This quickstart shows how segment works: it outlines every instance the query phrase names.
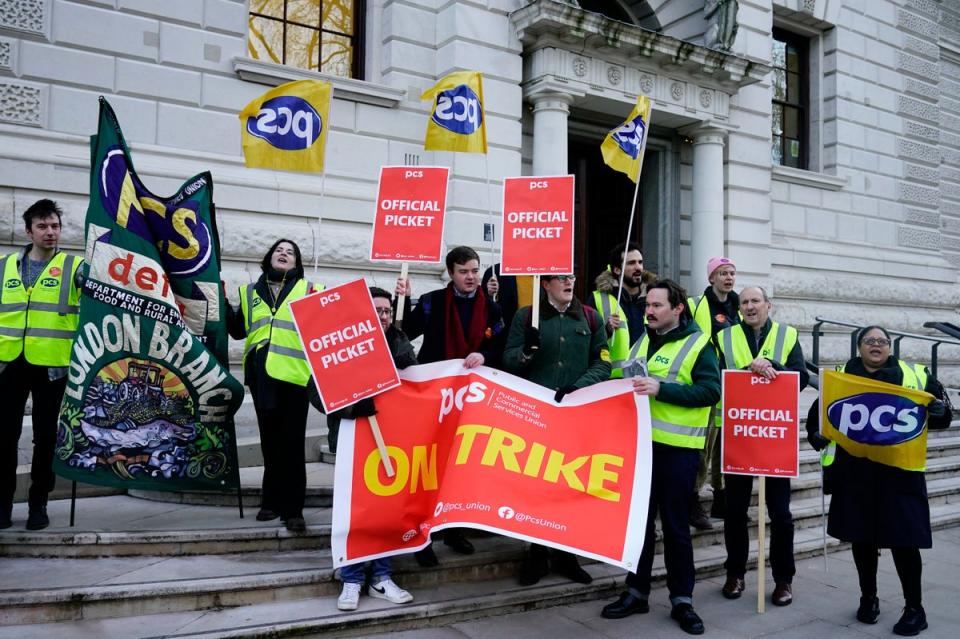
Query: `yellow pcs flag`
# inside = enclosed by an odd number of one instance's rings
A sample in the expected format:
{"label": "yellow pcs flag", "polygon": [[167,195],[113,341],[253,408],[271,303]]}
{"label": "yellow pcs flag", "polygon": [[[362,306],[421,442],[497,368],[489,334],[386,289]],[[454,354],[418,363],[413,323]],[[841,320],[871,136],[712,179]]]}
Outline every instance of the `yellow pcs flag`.
{"label": "yellow pcs flag", "polygon": [[820,415],[822,435],[838,445],[851,455],[907,470],[920,471],[925,469],[927,433],[927,406],[934,398],[931,394],[836,371],[825,371],[821,382]]}
{"label": "yellow pcs flag", "polygon": [[329,124],[329,108],[332,90],[330,83],[316,80],[302,80],[284,84],[269,91],[251,102],[240,112],[242,144],[246,166],[250,168],[265,168],[305,172],[323,172],[325,149]]}
{"label": "yellow pcs flag", "polygon": [[487,153],[487,146],[481,73],[473,71],[452,72],[422,94],[421,100],[433,100],[433,108],[427,126],[424,144],[425,150],[442,150],[473,153]]}
{"label": "yellow pcs flag", "polygon": [[605,163],[613,169],[626,174],[632,181],[637,182],[647,139],[647,132],[650,121],[651,106],[649,98],[641,95],[637,97],[637,103],[625,121],[619,127],[609,132],[601,145],[601,150]]}

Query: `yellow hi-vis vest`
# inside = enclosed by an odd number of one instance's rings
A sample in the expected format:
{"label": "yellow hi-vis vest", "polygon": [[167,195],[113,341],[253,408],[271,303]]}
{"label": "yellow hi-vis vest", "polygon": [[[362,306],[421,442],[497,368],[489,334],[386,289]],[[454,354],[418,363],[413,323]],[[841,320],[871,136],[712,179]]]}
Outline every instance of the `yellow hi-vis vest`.
{"label": "yellow hi-vis vest", "polygon": [[[629,357],[631,361],[641,357],[645,359],[649,376],[663,382],[673,382],[688,385],[692,384],[692,371],[697,359],[704,348],[710,347],[710,336],[701,332],[694,332],[683,339],[664,343],[656,353],[652,361],[648,357],[649,335],[645,334],[632,348]],[[658,401],[655,397],[649,397],[652,422],[652,441],[678,447],[698,449],[704,448],[711,407],[685,407]]]}
{"label": "yellow hi-vis vest", "polygon": [[256,350],[266,345],[268,349],[266,360],[266,372],[272,378],[301,386],[306,386],[311,376],[310,367],[300,341],[289,306],[290,302],[304,297],[311,289],[322,290],[322,286],[316,287],[302,277],[293,287],[281,305],[275,310],[256,292],[254,283],[239,288],[242,309],[247,335],[244,348],[244,366],[248,356]]}
{"label": "yellow hi-vis vest", "polygon": [[609,350],[611,361],[611,370],[610,379],[622,378],[624,367],[630,347],[629,327],[627,317],[614,296],[600,291],[593,291],[594,305],[604,322],[613,315],[619,316],[620,324],[608,341]]}
{"label": "yellow hi-vis vest", "polygon": [[[741,323],[721,330],[718,336],[718,341],[724,362],[727,368],[738,370],[742,369],[749,365],[754,359]],[[778,364],[784,365],[788,356],[798,341],[798,333],[796,329],[787,325],[771,322],[770,328],[758,352],[758,357],[762,357]],[[722,426],[722,401],[717,406],[715,425],[718,427]]]}
{"label": "yellow hi-vis vest", "polygon": [[[0,288],[0,362],[12,362],[23,353],[27,362],[38,366],[65,367],[69,365],[71,348],[79,322],[80,290],[74,285],[75,275],[83,259],[59,251],[46,266],[29,291],[25,289],[17,265],[18,254],[10,254],[4,258],[2,290]],[[29,259],[23,252],[23,260]]]}
{"label": "yellow hi-vis vest", "polygon": [[[908,389],[915,390],[924,390],[926,386],[927,377],[923,364],[914,364],[912,367],[908,364],[898,359],[898,363],[903,375],[901,386]],[[826,467],[830,465],[835,461],[836,451],[836,443],[832,442],[821,451],[821,462],[822,466]],[[839,366],[835,369],[840,372],[845,372],[845,366]],[[921,472],[926,470],[925,465],[923,468],[915,469]]]}

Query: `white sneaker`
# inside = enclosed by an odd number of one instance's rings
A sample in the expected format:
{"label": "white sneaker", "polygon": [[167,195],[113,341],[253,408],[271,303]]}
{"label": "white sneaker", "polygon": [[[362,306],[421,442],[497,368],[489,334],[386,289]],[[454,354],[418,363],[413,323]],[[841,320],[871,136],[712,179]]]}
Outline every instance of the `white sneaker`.
{"label": "white sneaker", "polygon": [[409,592],[401,588],[389,577],[377,583],[369,585],[369,594],[371,597],[384,599],[393,603],[398,604],[411,602],[413,598]]}
{"label": "white sneaker", "polygon": [[362,585],[357,583],[344,583],[342,591],[337,602],[337,608],[342,611],[353,610],[357,609]]}

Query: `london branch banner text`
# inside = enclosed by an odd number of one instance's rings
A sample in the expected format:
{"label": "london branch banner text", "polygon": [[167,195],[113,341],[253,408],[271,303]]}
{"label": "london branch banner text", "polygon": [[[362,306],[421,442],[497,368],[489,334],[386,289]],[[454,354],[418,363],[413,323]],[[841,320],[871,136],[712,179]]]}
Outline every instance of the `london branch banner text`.
{"label": "london branch banner text", "polygon": [[152,490],[225,490],[235,488],[239,482],[233,416],[243,399],[243,386],[228,373],[225,303],[220,283],[220,258],[209,172],[188,179],[172,197],[157,196],[148,191],[135,171],[116,116],[107,102],[101,98],[98,134],[92,138],[91,190],[85,229],[87,262],[90,268],[83,285],[79,328],[73,347],[59,425],[54,471],[69,479],[96,484]]}

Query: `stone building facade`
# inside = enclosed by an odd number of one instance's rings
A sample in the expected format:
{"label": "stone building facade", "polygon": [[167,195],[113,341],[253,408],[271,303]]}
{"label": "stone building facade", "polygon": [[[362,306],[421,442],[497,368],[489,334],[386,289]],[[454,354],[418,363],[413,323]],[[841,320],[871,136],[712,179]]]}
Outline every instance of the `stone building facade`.
{"label": "stone building facade", "polygon": [[[273,84],[324,74],[251,57],[248,43],[253,0],[0,0],[0,243],[6,248],[26,241],[18,215],[43,195],[60,199],[66,210],[64,245],[79,250],[88,188],[88,136],[96,131],[97,95],[107,95],[122,123],[139,172],[153,191],[167,194],[195,172],[212,170],[228,285],[255,278],[260,256],[276,237],[295,238],[328,285],[362,275],[389,287],[398,268],[367,260],[378,167],[389,163],[451,166],[445,243],[474,245],[490,261],[483,225],[497,218],[504,175],[577,174],[578,272],[583,287],[602,263],[602,250],[622,239],[633,183],[597,164],[602,137],[628,113],[638,92],[654,98],[651,134],[641,182],[637,229],[649,267],[699,291],[707,257],[724,253],[737,261],[740,284],[763,283],[773,292],[779,317],[808,331],[817,315],[917,332],[928,319],[956,321],[960,292],[955,271],[960,263],[960,3],[950,0],[353,0],[357,17],[352,78],[335,77],[325,176],[245,169],[241,160],[238,110]],[[462,68],[483,71],[489,148],[488,156],[423,151],[422,141],[430,106],[419,95],[443,75]],[[781,130],[780,159],[772,157],[771,135],[790,100],[777,105],[777,76],[802,94],[799,131]],[[739,8],[729,51],[710,31],[712,6]],[[823,341],[822,360],[843,359],[849,342],[840,333]],[[414,266],[411,271],[420,292],[440,282],[441,268]],[[926,360],[930,347],[906,341],[907,356]],[[780,40],[790,47],[785,70],[774,52]],[[944,347],[939,355],[956,366],[960,348]],[[952,366],[942,369],[954,386],[960,381]]]}

